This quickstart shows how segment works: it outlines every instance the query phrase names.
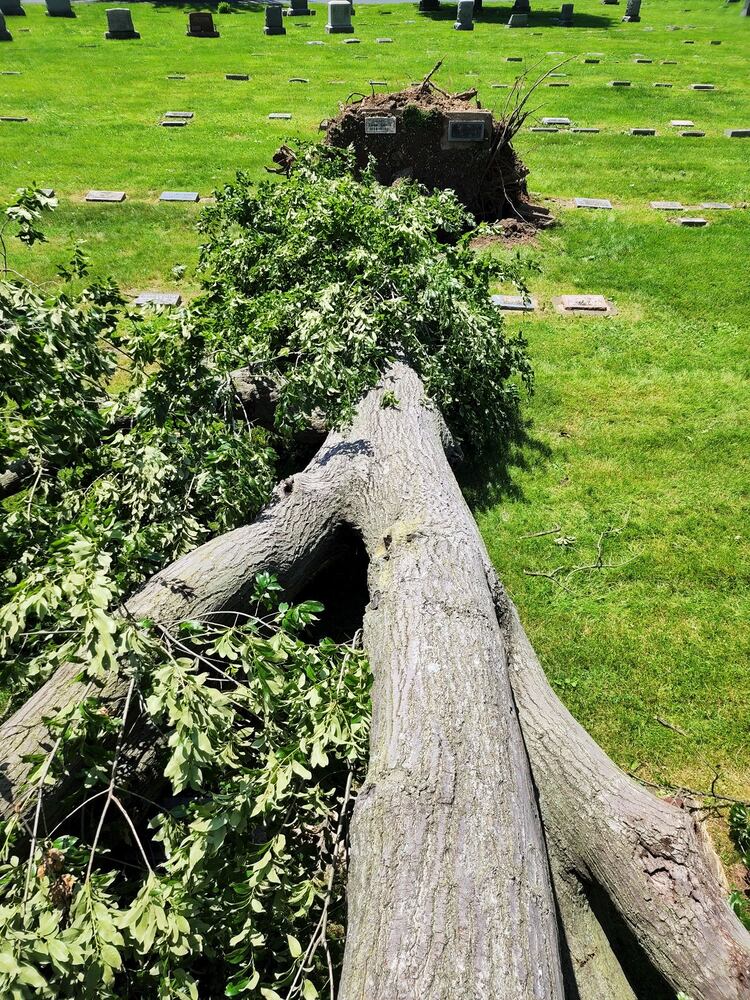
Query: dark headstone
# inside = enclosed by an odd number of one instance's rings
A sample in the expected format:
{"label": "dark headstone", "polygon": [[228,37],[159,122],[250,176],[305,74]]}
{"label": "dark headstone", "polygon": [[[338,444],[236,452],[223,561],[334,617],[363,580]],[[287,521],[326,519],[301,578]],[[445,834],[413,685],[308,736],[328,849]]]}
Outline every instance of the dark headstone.
{"label": "dark headstone", "polygon": [[6,16],[25,16],[25,11],[21,5],[20,0],[0,0],[0,14]]}
{"label": "dark headstone", "polygon": [[682,218],[674,220],[680,226],[693,228],[704,227],[708,225],[708,221],[701,217],[690,217],[688,218]]}
{"label": "dark headstone", "polygon": [[265,17],[264,34],[269,35],[286,35],[286,30],[283,24],[283,9],[281,4],[276,2],[267,4],[265,8]]}
{"label": "dark headstone", "polygon": [[134,30],[131,12],[128,8],[114,8],[106,10],[108,26],[108,30],[105,34],[105,39],[114,39],[118,40],[129,39],[138,39],[142,36]]}
{"label": "dark headstone", "polygon": [[574,4],[572,3],[564,3],[561,7],[559,22],[559,26],[568,27],[573,26]]}
{"label": "dark headstone", "polygon": [[249,81],[249,75],[247,74],[230,73],[225,75],[225,79],[232,81]]}
{"label": "dark headstone", "polygon": [[47,15],[51,17],[61,17],[72,18],[76,16],[71,6],[70,0],[46,0]]}
{"label": "dark headstone", "polygon": [[[4,14],[0,12],[0,41],[12,41],[12,35],[8,30],[6,24]],[[8,75],[6,72],[2,75]]]}
{"label": "dark headstone", "polygon": [[211,12],[198,12],[194,11],[189,13],[189,20],[186,34],[191,37],[208,38],[216,38],[221,36],[215,28]]}
{"label": "dark headstone", "polygon": [[627,0],[626,13],[622,20],[627,23],[640,22],[640,16],[641,0]]}
{"label": "dark headstone", "polygon": [[418,11],[420,13],[428,13],[435,12],[440,10],[440,0],[419,0]]}
{"label": "dark headstone", "polygon": [[732,138],[750,138],[750,128],[736,128],[734,129],[729,129],[725,130],[725,136]]}
{"label": "dark headstone", "polygon": [[316,12],[309,9],[308,0],[291,0],[291,4],[290,8],[284,10],[284,15],[292,17],[307,17],[315,14]]}
{"label": "dark headstone", "polygon": [[630,134],[634,136],[654,136],[657,134],[655,129],[651,128],[637,127],[630,129]]}

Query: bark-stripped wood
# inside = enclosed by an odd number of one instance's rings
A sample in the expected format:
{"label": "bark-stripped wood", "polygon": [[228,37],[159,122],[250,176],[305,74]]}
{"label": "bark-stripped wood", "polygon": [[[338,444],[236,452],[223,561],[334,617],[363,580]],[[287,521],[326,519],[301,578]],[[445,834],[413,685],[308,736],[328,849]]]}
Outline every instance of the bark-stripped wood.
{"label": "bark-stripped wood", "polygon": [[[398,365],[382,385],[363,400],[350,430],[330,435],[306,470],[280,486],[274,504],[254,524],[206,544],[156,576],[128,603],[128,612],[165,622],[242,605],[256,572],[272,571],[294,592],[317,569],[338,528],[345,524],[360,532],[369,556],[369,601],[363,636],[374,674],[371,762],[353,819],[348,932],[340,1000],[557,1000],[661,1000],[682,989],[692,1000],[741,1000],[750,996],[750,937],[730,911],[716,860],[690,815],[645,791],[619,771],[563,707],[550,688],[512,604],[494,575],[480,537],[445,458],[447,437],[439,414],[426,404],[416,375]],[[42,707],[64,704],[73,694],[70,671],[62,670],[1,729],[8,803],[28,769],[19,757],[43,743]],[[399,406],[384,405],[383,389],[395,392]],[[107,692],[116,699],[123,683],[113,677]],[[562,948],[557,944],[556,911],[562,926]]]}

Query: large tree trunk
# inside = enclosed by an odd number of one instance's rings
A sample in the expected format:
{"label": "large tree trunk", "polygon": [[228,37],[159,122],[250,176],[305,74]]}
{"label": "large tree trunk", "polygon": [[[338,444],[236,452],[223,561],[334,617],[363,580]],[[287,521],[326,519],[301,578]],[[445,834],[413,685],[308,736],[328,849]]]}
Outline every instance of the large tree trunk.
{"label": "large tree trunk", "polygon": [[[319,567],[344,524],[359,531],[369,555],[369,602],[363,634],[374,675],[371,762],[353,819],[347,942],[340,1000],[440,1000],[477,999],[660,1000],[682,990],[693,1000],[742,1000],[750,992],[750,938],[730,911],[715,859],[689,814],[648,794],[618,770],[560,704],[545,678],[511,603],[494,576],[480,538],[445,458],[445,428],[413,372],[399,365],[362,403],[349,431],[331,434],[306,470],[282,484],[272,507],[254,524],[207,544],[158,575],[127,604],[130,613],[163,621],[239,606],[259,570],[275,571],[293,593]],[[43,742],[42,706],[65,703],[74,694],[70,675],[61,670],[0,732],[5,748],[6,799],[10,805],[28,768],[20,757]],[[120,698],[124,682],[113,677],[108,696]],[[386,389],[396,392],[398,407],[387,405]]]}

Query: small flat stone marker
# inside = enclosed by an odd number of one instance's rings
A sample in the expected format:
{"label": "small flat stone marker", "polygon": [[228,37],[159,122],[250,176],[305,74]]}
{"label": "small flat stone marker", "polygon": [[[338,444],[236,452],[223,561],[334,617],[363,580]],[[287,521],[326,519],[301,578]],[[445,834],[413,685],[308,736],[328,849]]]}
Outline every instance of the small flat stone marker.
{"label": "small flat stone marker", "polygon": [[344,39],[342,43],[345,44],[360,44],[360,39],[356,38],[351,38],[349,39]]}
{"label": "small flat stone marker", "polygon": [[682,128],[690,128],[694,127],[694,122],[689,120],[679,120],[675,119],[670,121],[670,125],[673,127]]}
{"label": "small flat stone marker", "polygon": [[302,78],[296,77],[294,78],[290,78],[288,82],[290,83],[303,84],[309,84],[309,78]]}
{"label": "small flat stone marker", "polygon": [[750,138],[750,128],[737,128],[731,129],[725,129],[725,136],[732,138]]}
{"label": "small flat stone marker", "polygon": [[181,297],[179,293],[142,292],[135,298],[135,305],[140,306],[152,305],[157,306],[178,306],[181,302]]}
{"label": "small flat stone marker", "polygon": [[656,136],[656,129],[650,128],[637,127],[630,129],[630,135],[635,136]]}
{"label": "small flat stone marker", "polygon": [[599,64],[600,60],[597,58],[585,58],[584,60],[584,64]]}
{"label": "small flat stone marker", "polygon": [[684,207],[680,202],[674,201],[650,201],[650,208],[661,211],[683,211]]}
{"label": "small flat stone marker", "polygon": [[27,122],[29,117],[22,116],[0,116],[0,121],[11,122]]}
{"label": "small flat stone marker", "polygon": [[560,296],[552,301],[557,312],[564,314],[597,315],[612,315],[616,313],[614,305],[605,297],[601,295],[575,295],[570,294]]}
{"label": "small flat stone marker", "polygon": [[677,65],[677,61],[673,60],[662,60],[661,65]]}
{"label": "small flat stone marker", "polygon": [[705,137],[706,132],[698,130],[687,130],[680,133],[681,137],[697,137],[695,138]]}
{"label": "small flat stone marker", "polygon": [[570,130],[571,133],[584,134],[598,134],[600,131],[600,129],[595,127],[572,127]]}
{"label": "small flat stone marker", "polygon": [[249,74],[243,74],[231,73],[229,74],[225,74],[225,79],[232,81],[249,81]]}
{"label": "small flat stone marker", "polygon": [[611,209],[614,207],[609,199],[586,198],[575,198],[575,208],[598,209]]}
{"label": "small flat stone marker", "polygon": [[684,217],[673,221],[680,226],[696,228],[708,226],[708,221],[701,217]]}
{"label": "small flat stone marker", "polygon": [[186,127],[188,123],[185,119],[174,119],[166,118],[159,122],[159,125],[163,127],[174,128],[179,128]]}
{"label": "small flat stone marker", "polygon": [[545,117],[541,119],[543,125],[552,125],[567,126],[571,125],[571,119],[564,117]]}
{"label": "small flat stone marker", "polygon": [[536,310],[537,304],[535,299],[523,296],[515,295],[493,294],[491,297],[491,303],[503,311],[520,312],[532,312]]}
{"label": "small flat stone marker", "polygon": [[181,74],[172,74],[167,76],[168,81],[169,80],[182,80],[186,79],[186,76]]}
{"label": "small flat stone marker", "polygon": [[523,56],[510,56],[506,58],[506,62],[521,63],[524,61]]}
{"label": "small flat stone marker", "polygon": [[[387,38],[383,37],[385,38],[376,38],[376,40],[375,40],[377,44],[389,44],[393,43],[393,39],[391,38]],[[383,13],[385,12],[380,12]]]}
{"label": "small flat stone marker", "polygon": [[271,113],[267,116],[269,120],[292,120],[292,113]]}
{"label": "small flat stone marker", "polygon": [[535,133],[558,133],[559,129],[556,127],[531,127],[528,131]]}
{"label": "small flat stone marker", "polygon": [[654,60],[647,58],[636,58],[634,63],[641,64],[652,64]]}
{"label": "small flat stone marker", "polygon": [[492,84],[491,85],[491,89],[508,89],[509,85],[508,84],[500,83],[494,83]]}
{"label": "small flat stone marker", "polygon": [[631,87],[631,81],[618,80],[612,80],[608,85],[612,87]]}
{"label": "small flat stone marker", "polygon": [[655,82],[653,85],[654,88],[672,88],[674,84],[666,82]]}
{"label": "small flat stone marker", "polygon": [[97,190],[90,190],[85,197],[85,201],[90,202],[103,202],[110,203],[123,202],[126,198],[125,192],[121,191]]}
{"label": "small flat stone marker", "polygon": [[320,40],[310,40],[305,43],[309,45],[321,46],[325,44],[325,42]]}
{"label": "small flat stone marker", "polygon": [[165,112],[163,117],[167,118],[178,119],[191,120],[194,116],[194,112],[188,111],[169,111]]}
{"label": "small flat stone marker", "polygon": [[548,84],[549,87],[568,87],[570,86],[569,82],[553,81]]}
{"label": "small flat stone marker", "polygon": [[190,202],[194,203],[199,201],[199,192],[173,191],[165,191],[161,193],[159,200],[165,202]]}
{"label": "small flat stone marker", "polygon": [[716,202],[707,202],[705,203],[701,203],[700,207],[703,209],[716,211],[719,210],[724,211],[733,209],[732,205],[728,203]]}
{"label": "small flat stone marker", "polygon": [[691,89],[695,91],[712,91],[716,89],[714,84],[707,84],[699,83],[691,85]]}

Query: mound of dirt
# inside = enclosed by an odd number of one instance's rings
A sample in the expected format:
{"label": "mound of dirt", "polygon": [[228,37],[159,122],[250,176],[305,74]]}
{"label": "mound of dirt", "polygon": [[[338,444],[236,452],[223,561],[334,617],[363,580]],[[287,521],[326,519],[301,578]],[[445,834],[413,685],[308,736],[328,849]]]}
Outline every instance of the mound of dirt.
{"label": "mound of dirt", "polygon": [[387,94],[352,95],[336,117],[327,121],[326,142],[339,147],[353,147],[358,168],[363,169],[371,156],[375,161],[378,180],[387,186],[405,178],[417,180],[429,189],[452,189],[478,220],[494,222],[506,218],[521,220],[537,227],[550,223],[549,214],[530,203],[526,182],[528,171],[513,149],[511,141],[519,126],[519,119],[496,120],[490,111],[481,108],[474,89],[460,94],[447,94],[426,79],[423,83],[399,92]]}

